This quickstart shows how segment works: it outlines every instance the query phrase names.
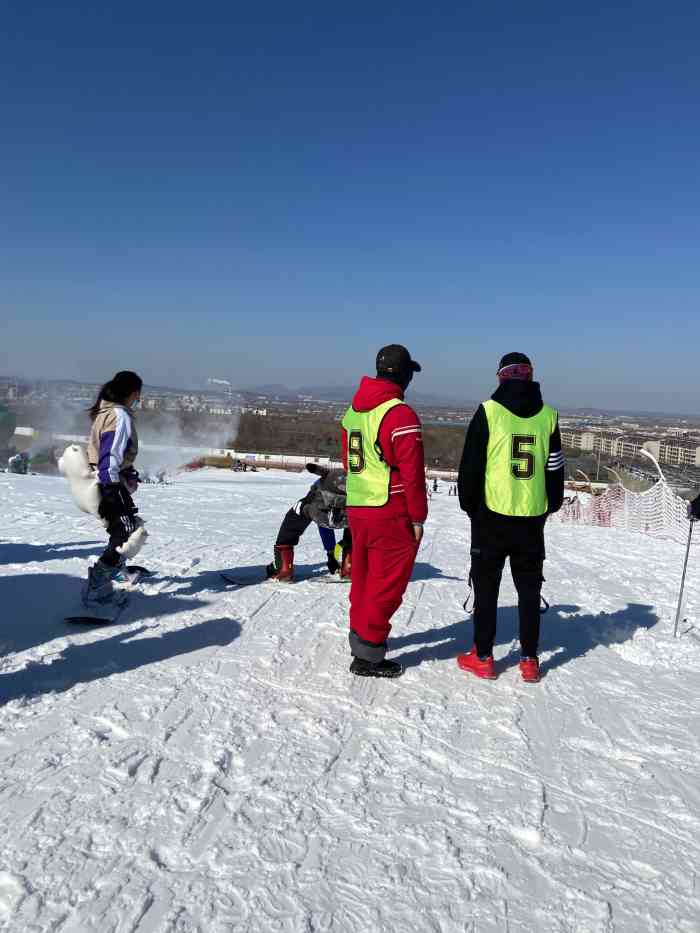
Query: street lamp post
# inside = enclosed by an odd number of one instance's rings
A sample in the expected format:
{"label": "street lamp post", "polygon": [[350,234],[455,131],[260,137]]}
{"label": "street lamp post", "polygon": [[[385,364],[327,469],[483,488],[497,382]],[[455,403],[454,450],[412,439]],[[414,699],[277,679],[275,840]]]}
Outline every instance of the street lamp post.
{"label": "street lamp post", "polygon": [[666,478],[660,466],[658,461],[654,455],[649,451],[645,448],[643,446],[640,450],[640,454],[646,457],[652,461],[656,468],[660,476],[662,482],[665,484],[667,483]]}
{"label": "street lamp post", "polygon": [[592,495],[594,494],[591,481],[588,475],[584,471],[580,469],[576,469],[575,473],[580,473],[584,478],[589,485],[589,488]]}
{"label": "street lamp post", "polygon": [[624,483],[620,475],[617,471],[610,467],[605,466],[604,469],[613,474],[616,478],[620,484],[624,489]]}

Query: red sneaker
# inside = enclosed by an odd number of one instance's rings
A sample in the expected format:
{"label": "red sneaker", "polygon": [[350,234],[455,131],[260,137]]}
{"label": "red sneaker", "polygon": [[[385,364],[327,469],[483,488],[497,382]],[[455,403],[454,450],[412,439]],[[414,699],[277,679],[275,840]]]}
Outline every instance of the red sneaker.
{"label": "red sneaker", "polygon": [[496,676],[493,657],[491,656],[483,660],[478,657],[474,646],[468,654],[458,654],[457,659],[458,665],[461,669],[472,673],[479,678],[495,680]]}
{"label": "red sneaker", "polygon": [[519,665],[522,678],[526,683],[536,683],[540,681],[539,663],[537,657],[528,657],[520,660]]}

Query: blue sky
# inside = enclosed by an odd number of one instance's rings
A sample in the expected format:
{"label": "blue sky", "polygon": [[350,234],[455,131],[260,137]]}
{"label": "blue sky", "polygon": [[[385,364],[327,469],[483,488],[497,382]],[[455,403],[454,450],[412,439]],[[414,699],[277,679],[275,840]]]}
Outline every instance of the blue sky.
{"label": "blue sky", "polygon": [[0,372],[107,378],[118,368],[135,368],[151,383],[196,385],[208,376],[226,376],[238,384],[351,384],[371,368],[378,346],[403,341],[425,368],[415,387],[474,400],[490,392],[499,355],[515,349],[530,353],[548,397],[557,404],[699,411],[700,188],[699,182],[700,8],[691,3],[575,6],[551,2],[288,4],[198,3],[41,4],[11,2],[0,38],[0,310],[3,320]]}

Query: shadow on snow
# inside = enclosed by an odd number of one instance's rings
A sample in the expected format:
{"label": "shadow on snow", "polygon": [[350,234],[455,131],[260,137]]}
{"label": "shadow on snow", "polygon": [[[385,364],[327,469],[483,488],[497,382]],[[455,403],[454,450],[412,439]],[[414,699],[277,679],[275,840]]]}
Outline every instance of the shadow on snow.
{"label": "shadow on snow", "polygon": [[[19,653],[59,638],[69,636],[79,631],[75,626],[64,622],[64,615],[85,614],[81,596],[85,580],[66,574],[34,572],[0,577],[0,605],[2,609],[2,629],[0,633],[0,657],[12,653]],[[168,593],[150,595],[135,589],[119,622],[125,626],[144,618],[161,617],[184,611],[190,611],[206,605],[202,600],[181,597]]]}
{"label": "shadow on snow", "polygon": [[241,628],[237,620],[218,618],[204,621],[194,625],[158,633],[151,637],[138,637],[149,630],[148,626],[125,629],[110,637],[87,643],[69,644],[58,658],[51,663],[31,662],[26,668],[0,677],[0,705],[20,697],[30,699],[49,692],[63,692],[79,684],[101,679],[180,656],[216,646],[226,646],[239,636]]}
{"label": "shadow on snow", "polygon": [[[583,656],[597,647],[623,643],[632,638],[638,628],[651,629],[659,620],[651,605],[630,603],[626,608],[613,613],[600,613],[596,615],[580,614],[580,607],[573,605],[553,605],[542,618],[540,644],[540,653],[555,652],[542,663],[541,672],[545,675],[563,664]],[[425,661],[452,659],[471,648],[473,637],[472,620],[465,620],[442,627],[390,638],[387,646],[391,652],[407,648],[414,649],[393,658],[408,667],[418,666]],[[496,662],[497,669],[517,663],[520,657],[518,632],[519,624],[517,607],[499,608],[496,645],[510,645],[511,650],[505,658]]]}
{"label": "shadow on snow", "polygon": [[466,578],[453,576],[446,574],[439,568],[429,563],[417,561],[414,566],[411,578],[411,582],[433,579],[439,579],[460,582],[466,584]]}
{"label": "shadow on snow", "polygon": [[19,564],[78,558],[86,558],[101,553],[107,544],[99,541],[86,541],[68,542],[57,544],[44,544],[40,545],[2,541],[0,545],[0,565]]}
{"label": "shadow on snow", "polygon": [[[182,576],[168,575],[168,580],[174,583],[184,584],[177,589],[177,593],[191,596],[204,592],[225,590],[230,585],[221,577],[222,573],[250,584],[266,583],[266,565],[245,565],[240,567],[223,567],[219,570],[209,570],[201,571],[195,575]],[[310,564],[294,564],[295,582],[300,583],[313,577],[324,575],[327,568],[325,562]]]}

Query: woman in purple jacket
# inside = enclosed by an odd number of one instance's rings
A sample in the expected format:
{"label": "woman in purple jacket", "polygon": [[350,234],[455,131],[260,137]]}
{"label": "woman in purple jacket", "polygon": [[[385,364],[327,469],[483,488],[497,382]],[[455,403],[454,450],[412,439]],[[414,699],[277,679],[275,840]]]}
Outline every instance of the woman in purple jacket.
{"label": "woman in purple jacket", "polygon": [[133,465],[138,451],[138,441],[131,408],[140,398],[142,380],[135,372],[121,371],[102,387],[94,404],[90,409],[92,427],[87,451],[90,464],[97,474],[100,491],[99,515],[105,522],[109,536],[109,544],[97,562],[90,570],[86,599],[98,602],[109,602],[113,596],[113,579],[119,579],[121,569],[126,559],[125,554],[138,531],[143,538],[142,520],[136,517],[138,511],[131,496],[138,486],[138,474]]}

